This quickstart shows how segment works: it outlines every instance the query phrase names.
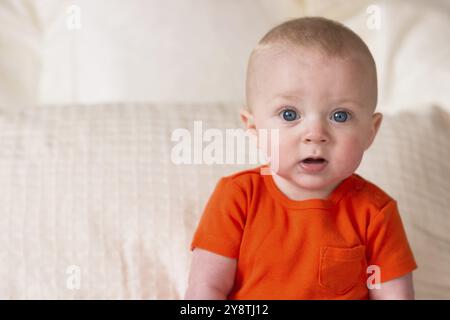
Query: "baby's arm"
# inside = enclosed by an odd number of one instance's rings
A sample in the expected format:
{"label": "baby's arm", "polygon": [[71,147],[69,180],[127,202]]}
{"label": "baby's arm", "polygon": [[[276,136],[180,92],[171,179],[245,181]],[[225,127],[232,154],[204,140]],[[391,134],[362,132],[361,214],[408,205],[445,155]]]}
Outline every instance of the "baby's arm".
{"label": "baby's arm", "polygon": [[234,284],[234,280],[237,264],[237,260],[220,255],[203,249],[194,248],[187,290],[185,294],[185,299],[194,300],[202,299],[209,300],[224,300],[226,299]]}
{"label": "baby's arm", "polygon": [[370,299],[375,300],[414,300],[414,292],[412,276],[412,271],[410,273],[395,279],[382,283],[380,289],[376,289],[376,288],[369,290]]}

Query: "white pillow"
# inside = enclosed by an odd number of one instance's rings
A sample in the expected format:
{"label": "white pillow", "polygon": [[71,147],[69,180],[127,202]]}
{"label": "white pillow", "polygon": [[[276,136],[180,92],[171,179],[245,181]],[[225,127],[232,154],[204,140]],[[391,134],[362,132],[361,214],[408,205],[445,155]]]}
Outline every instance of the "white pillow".
{"label": "white pillow", "polygon": [[42,51],[43,33],[40,27],[40,20],[36,13],[35,5],[28,1],[11,1],[5,0],[0,2],[0,19],[1,23],[0,34],[0,106],[5,107],[35,106],[38,101],[39,95],[39,87],[40,71],[42,67]]}
{"label": "white pillow", "polygon": [[[377,64],[379,80],[379,99],[378,110],[387,113],[392,113],[416,107],[434,104],[441,106],[450,112],[450,92],[447,87],[450,82],[450,45],[448,40],[450,36],[450,5],[448,1],[442,0],[414,0],[410,1],[398,0],[387,1],[381,0],[327,0],[319,1],[305,0],[305,15],[320,15],[343,22],[362,37],[372,51]],[[379,21],[379,30],[375,25]]]}
{"label": "white pillow", "polygon": [[[235,0],[221,1],[199,0],[95,0],[76,0],[76,4],[80,10],[80,29],[69,31],[66,26],[66,20],[75,15],[75,11],[68,13],[61,9],[59,18],[55,20],[46,38],[41,96],[41,103],[55,103],[80,102],[85,103],[154,101],[159,102],[190,102],[243,101],[245,70],[250,51],[259,39],[268,29],[286,17],[300,15],[301,5],[296,0],[269,1]],[[39,10],[46,10],[45,5]]]}
{"label": "white pillow", "polygon": [[[38,103],[86,103],[151,101],[160,102],[203,102],[231,101],[243,103],[246,64],[251,48],[270,28],[287,19],[304,15],[321,15],[344,22],[362,36],[372,50],[378,65],[380,94],[379,110],[386,113],[396,112],[413,105],[437,104],[450,111],[450,97],[446,84],[450,82],[448,70],[450,66],[448,40],[450,33],[448,14],[450,7],[445,0],[428,1],[424,0],[405,1],[335,0],[312,1],[308,0],[250,1],[169,0],[162,2],[158,0],[131,0],[126,2],[118,0],[74,1],[47,0],[41,2],[5,0],[0,2],[0,17],[4,25],[0,32],[0,43],[2,47],[0,54],[0,105],[13,107]],[[370,29],[367,22],[373,10],[366,12],[369,7],[379,7],[381,15],[381,29]],[[78,11],[72,8],[79,8],[80,29],[68,29]]]}

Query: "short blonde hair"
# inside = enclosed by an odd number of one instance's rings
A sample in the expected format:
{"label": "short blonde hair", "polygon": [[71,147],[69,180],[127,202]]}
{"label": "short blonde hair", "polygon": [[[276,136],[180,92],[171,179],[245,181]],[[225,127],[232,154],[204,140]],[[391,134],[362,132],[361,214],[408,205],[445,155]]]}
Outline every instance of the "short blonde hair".
{"label": "short blonde hair", "polygon": [[276,26],[267,32],[252,51],[248,63],[246,85],[247,106],[249,109],[249,97],[251,89],[250,83],[251,83],[254,71],[254,62],[257,55],[266,48],[269,48],[275,45],[299,46],[308,48],[311,47],[319,50],[323,53],[332,57],[345,57],[351,54],[355,54],[365,59],[369,66],[374,77],[375,87],[377,82],[376,69],[375,61],[369,49],[362,39],[353,31],[341,23],[321,17],[302,17],[289,20]]}

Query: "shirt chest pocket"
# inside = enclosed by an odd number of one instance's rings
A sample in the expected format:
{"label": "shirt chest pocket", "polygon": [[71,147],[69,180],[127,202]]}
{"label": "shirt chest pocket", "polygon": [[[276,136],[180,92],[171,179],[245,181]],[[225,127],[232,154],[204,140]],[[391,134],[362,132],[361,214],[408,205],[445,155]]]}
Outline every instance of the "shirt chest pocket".
{"label": "shirt chest pocket", "polygon": [[363,280],[364,272],[366,266],[365,251],[365,245],[359,245],[352,248],[345,248],[325,246],[321,248],[320,255],[319,278],[320,285],[332,291],[337,294],[344,294],[353,288],[358,282]]}

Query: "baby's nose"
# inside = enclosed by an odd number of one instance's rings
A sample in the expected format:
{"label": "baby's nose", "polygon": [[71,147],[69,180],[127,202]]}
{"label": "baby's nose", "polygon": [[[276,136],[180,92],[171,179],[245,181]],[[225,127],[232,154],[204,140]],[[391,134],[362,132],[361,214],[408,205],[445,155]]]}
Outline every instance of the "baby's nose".
{"label": "baby's nose", "polygon": [[304,143],[324,143],[328,141],[328,137],[327,133],[325,129],[321,124],[310,127],[304,134],[304,135],[303,139]]}
{"label": "baby's nose", "polygon": [[310,143],[313,142],[325,142],[328,140],[325,138],[306,138],[305,141],[306,142]]}

